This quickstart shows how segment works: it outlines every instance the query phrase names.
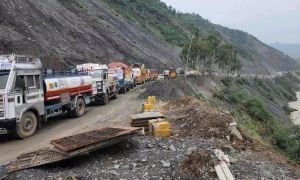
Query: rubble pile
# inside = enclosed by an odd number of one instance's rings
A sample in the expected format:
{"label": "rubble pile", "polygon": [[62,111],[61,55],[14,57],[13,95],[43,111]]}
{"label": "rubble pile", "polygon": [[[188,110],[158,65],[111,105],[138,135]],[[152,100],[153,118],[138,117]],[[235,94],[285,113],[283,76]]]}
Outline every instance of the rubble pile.
{"label": "rubble pile", "polygon": [[210,154],[208,151],[199,150],[195,150],[183,161],[180,167],[182,173],[189,176],[199,177],[208,178],[215,176],[214,169],[215,160],[214,159]]}
{"label": "rubble pile", "polygon": [[230,123],[234,121],[231,115],[224,112],[210,105],[206,102],[200,100],[196,100],[189,97],[183,97],[168,104],[165,108],[167,116],[170,121],[175,132],[181,136],[199,136],[205,138],[210,138],[214,137],[221,138],[226,138],[230,133],[228,128]]}
{"label": "rubble pile", "polygon": [[193,92],[192,89],[189,84],[186,83],[188,82],[182,81],[179,77],[178,79],[170,80],[164,80],[152,82],[145,84],[143,88],[144,88],[145,91],[139,95],[140,100],[141,99],[144,99],[148,97],[149,96],[154,96],[159,100],[166,101],[170,100],[174,100],[180,97],[182,97],[186,94]]}

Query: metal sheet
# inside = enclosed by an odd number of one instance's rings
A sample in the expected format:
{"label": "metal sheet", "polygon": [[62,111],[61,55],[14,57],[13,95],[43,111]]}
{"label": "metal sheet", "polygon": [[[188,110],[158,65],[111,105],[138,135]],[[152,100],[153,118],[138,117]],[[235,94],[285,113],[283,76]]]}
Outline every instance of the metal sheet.
{"label": "metal sheet", "polygon": [[[57,146],[42,149],[28,153],[18,156],[16,160],[12,161],[7,167],[7,172],[10,173],[21,170],[35,167],[59,162],[85,154],[107,147],[120,142],[131,135],[137,133],[141,128],[123,127],[109,127],[75,135],[52,141],[58,143],[63,142],[67,142],[67,144],[62,144],[59,146],[65,147],[62,145],[67,145],[66,148],[77,147],[71,151],[64,151],[55,147]],[[88,141],[88,144],[86,140],[87,137],[93,138],[97,142],[91,143],[94,141]],[[73,139],[68,143],[67,139]],[[88,136],[90,135],[99,135],[97,136]],[[108,132],[115,132],[112,134]]]}
{"label": "metal sheet", "polygon": [[73,151],[93,144],[109,140],[118,137],[133,134],[137,132],[139,128],[129,128],[131,129],[125,128],[113,128],[109,127],[107,128],[99,129],[88,132],[75,135],[51,141],[51,144],[55,146],[58,149],[67,152]]}

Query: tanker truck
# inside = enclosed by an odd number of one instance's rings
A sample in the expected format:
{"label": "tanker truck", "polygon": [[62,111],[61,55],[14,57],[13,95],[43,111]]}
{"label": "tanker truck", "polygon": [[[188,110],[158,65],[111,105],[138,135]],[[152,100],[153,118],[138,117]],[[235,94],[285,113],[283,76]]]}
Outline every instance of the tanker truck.
{"label": "tanker truck", "polygon": [[130,68],[125,64],[120,62],[113,62],[108,65],[108,66],[111,70],[116,72],[117,75],[118,73],[118,84],[121,92],[125,93],[135,86],[134,84],[132,72]]}
{"label": "tanker truck", "polygon": [[79,117],[85,114],[86,105],[90,103],[93,91],[92,84],[92,80],[91,76],[83,74],[78,74],[73,71],[69,71],[65,73],[57,73],[52,70],[47,70],[44,75],[42,68],[42,65],[39,59],[27,56],[13,55],[2,55],[0,58],[0,126],[1,132],[13,132],[19,139],[24,139],[34,135],[38,127],[40,127],[42,121],[46,121],[53,117],[58,116],[67,112],[75,117]]}
{"label": "tanker truck", "polygon": [[91,63],[87,63],[85,64],[77,65],[76,69],[80,72],[84,72],[90,75],[93,80],[93,96],[92,100],[97,104],[101,103],[102,104],[107,104],[111,98],[112,99],[117,98],[119,89],[118,88],[117,75],[113,72],[109,71],[108,67],[107,65],[95,64]]}

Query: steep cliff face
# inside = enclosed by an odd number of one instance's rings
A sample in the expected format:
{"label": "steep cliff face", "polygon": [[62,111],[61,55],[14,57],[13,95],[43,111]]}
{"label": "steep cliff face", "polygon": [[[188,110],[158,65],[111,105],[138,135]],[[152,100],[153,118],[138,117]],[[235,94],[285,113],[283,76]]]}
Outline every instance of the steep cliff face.
{"label": "steep cliff face", "polygon": [[72,66],[78,63],[87,61],[104,63],[115,60],[121,60],[128,63],[139,62],[145,63],[150,67],[174,67],[181,66],[181,62],[178,55],[179,50],[170,45],[163,40],[142,29],[127,22],[117,14],[112,12],[106,4],[98,0],[20,0],[0,0],[0,53],[10,53],[33,54],[42,57],[44,64],[53,65],[64,65]]}
{"label": "steep cliff face", "polygon": [[[111,1],[105,0],[0,0],[0,54],[8,53],[29,54],[41,57],[45,65],[52,66],[66,66],[71,67],[83,62],[90,62],[105,63],[116,60],[120,60],[126,63],[140,62],[145,63],[148,67],[163,69],[169,67],[178,67],[183,66],[180,57],[180,44],[188,40],[194,28],[198,28],[205,34],[213,32],[219,32],[225,40],[234,44],[238,49],[244,65],[243,72],[250,73],[270,73],[285,70],[290,67],[297,68],[295,61],[285,56],[280,52],[264,44],[249,34],[213,24],[197,15],[177,13],[158,0],[149,1],[143,0],[138,1],[132,0],[115,0]],[[151,2],[151,7],[146,4]]]}

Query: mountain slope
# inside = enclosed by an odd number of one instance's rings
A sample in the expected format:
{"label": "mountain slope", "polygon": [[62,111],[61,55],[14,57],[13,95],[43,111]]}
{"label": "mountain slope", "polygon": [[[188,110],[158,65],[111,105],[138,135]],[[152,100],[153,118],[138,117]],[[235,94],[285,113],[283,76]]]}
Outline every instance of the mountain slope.
{"label": "mountain slope", "polygon": [[164,41],[138,27],[131,25],[110,10],[102,1],[96,0],[15,0],[1,0],[0,5],[0,53],[8,53],[12,52],[24,54],[32,54],[43,57],[44,63],[52,65],[58,62],[72,66],[80,62],[84,62],[88,61],[105,63],[117,59],[130,63],[138,61],[145,63],[151,67],[164,67],[162,66],[174,67],[181,66],[181,62],[178,54],[178,49],[171,46]]}
{"label": "mountain slope", "polygon": [[169,67],[177,67],[182,66],[180,58],[180,47],[189,40],[195,29],[199,29],[203,35],[219,32],[225,41],[233,43],[238,50],[244,65],[243,72],[250,73],[270,73],[285,70],[290,67],[297,67],[295,62],[289,58],[283,59],[282,53],[264,44],[249,34],[213,24],[197,15],[179,13],[158,0],[45,0],[1,0],[0,5],[0,53],[10,53],[31,54],[42,57],[44,65],[55,66],[62,64],[72,67],[78,63],[90,61],[91,62],[106,63],[117,59],[127,63],[140,62],[145,63],[148,67],[163,69]]}
{"label": "mountain slope", "polygon": [[163,3],[158,0],[147,1],[147,0],[116,0],[112,1],[108,1],[113,8],[120,14],[121,14],[130,21],[137,23],[157,35],[160,36],[170,43],[175,45],[182,46],[184,43],[189,42],[189,37],[191,37],[195,29],[199,29],[202,35],[219,32],[225,41],[231,43],[237,48],[244,65],[243,72],[250,73],[270,73],[278,71],[284,71],[290,68],[298,68],[296,62],[292,59],[288,57],[284,57],[283,53],[268,46],[257,39],[253,36],[241,31],[231,29],[210,23],[209,21],[196,14],[181,13]]}
{"label": "mountain slope", "polygon": [[271,43],[273,44],[269,44],[273,47],[283,52],[289,56],[295,59],[300,59],[300,45],[298,44],[292,44],[276,43]]}

